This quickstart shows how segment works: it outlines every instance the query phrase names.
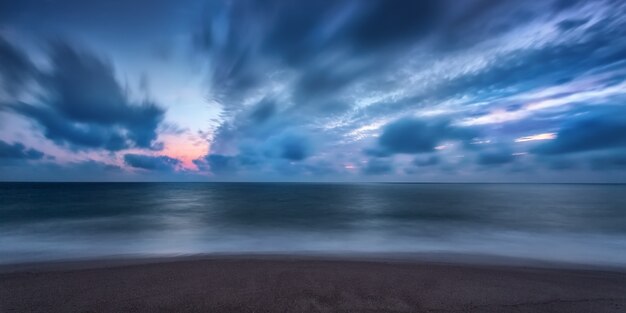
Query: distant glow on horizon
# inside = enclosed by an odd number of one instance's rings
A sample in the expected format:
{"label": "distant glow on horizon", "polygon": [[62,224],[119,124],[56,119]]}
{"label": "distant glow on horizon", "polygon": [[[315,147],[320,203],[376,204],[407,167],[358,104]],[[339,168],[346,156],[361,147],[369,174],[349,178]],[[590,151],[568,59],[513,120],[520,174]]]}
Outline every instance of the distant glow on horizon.
{"label": "distant glow on horizon", "polygon": [[184,168],[191,170],[197,170],[196,166],[192,161],[200,158],[206,154],[209,148],[208,142],[200,141],[193,141],[186,137],[169,135],[164,138],[164,149],[160,153],[163,155],[181,160]]}

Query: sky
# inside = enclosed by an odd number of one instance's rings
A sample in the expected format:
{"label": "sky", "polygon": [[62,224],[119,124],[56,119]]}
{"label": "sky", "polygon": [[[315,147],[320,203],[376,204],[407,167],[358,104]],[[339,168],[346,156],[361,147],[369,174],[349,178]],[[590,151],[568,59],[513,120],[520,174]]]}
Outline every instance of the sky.
{"label": "sky", "polygon": [[463,182],[626,182],[626,2],[609,0],[586,1],[448,0],[330,0],[308,1],[272,0],[138,0],[132,1],[25,0],[0,2],[0,181],[212,181]]}

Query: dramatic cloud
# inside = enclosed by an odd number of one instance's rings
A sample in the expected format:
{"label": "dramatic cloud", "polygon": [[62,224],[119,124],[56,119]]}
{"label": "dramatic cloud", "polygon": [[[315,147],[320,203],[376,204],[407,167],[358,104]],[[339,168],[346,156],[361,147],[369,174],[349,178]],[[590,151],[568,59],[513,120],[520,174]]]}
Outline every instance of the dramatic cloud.
{"label": "dramatic cloud", "polygon": [[626,150],[621,150],[623,151],[618,151],[604,155],[600,155],[596,156],[590,158],[590,164],[593,169],[598,170],[619,170],[626,169]]}
{"label": "dramatic cloud", "polygon": [[390,161],[382,159],[370,159],[366,165],[363,169],[363,173],[367,175],[382,175],[392,173],[393,169],[393,166]]}
{"label": "dramatic cloud", "polygon": [[29,59],[20,51],[6,40],[0,36],[0,91],[13,95],[20,91],[28,80],[33,78],[36,74],[36,69]]}
{"label": "dramatic cloud", "polygon": [[294,87],[296,94],[307,95],[337,91],[377,62],[371,59],[360,65],[361,60],[334,67],[347,59],[333,59],[332,54],[350,53],[354,57],[356,53],[387,53],[391,47],[409,43],[424,37],[433,26],[440,11],[438,1],[371,1],[360,3],[352,1],[319,1],[302,3],[280,0],[262,1],[212,2],[208,19],[198,38],[199,46],[210,54],[215,63],[212,77],[213,87],[219,97],[230,98],[235,94],[258,87],[265,82],[266,71],[278,66],[298,70],[299,74]]}
{"label": "dramatic cloud", "polygon": [[409,118],[404,118],[391,123],[384,127],[378,142],[381,155],[402,153],[411,154],[433,152],[438,145],[445,140],[468,140],[474,137],[474,132],[471,130],[458,128],[450,126],[449,122],[440,120],[424,120]]}
{"label": "dramatic cloud", "polygon": [[16,143],[10,144],[1,140],[0,141],[0,160],[37,160],[43,158],[44,153],[38,150],[30,148],[26,148],[22,143]]}
{"label": "dramatic cloud", "polygon": [[[275,0],[261,3],[243,1],[229,4],[214,3],[197,40],[198,46],[211,62],[211,94],[223,110],[222,119],[212,140],[212,151],[221,162],[215,168],[239,169],[241,157],[253,150],[254,167],[263,168],[274,161],[266,155],[281,156],[299,162],[328,149],[322,145],[308,153],[294,141],[284,153],[273,152],[260,142],[270,142],[276,146],[276,134],[307,132],[311,140],[324,143],[340,155],[358,148],[371,157],[390,157],[400,154],[432,153],[445,142],[461,142],[461,147],[469,150],[483,148],[471,144],[471,140],[480,135],[497,135],[498,129],[466,127],[521,120],[541,110],[536,101],[566,101],[558,99],[576,92],[542,93],[536,88],[551,88],[571,82],[573,77],[616,62],[622,49],[620,44],[609,44],[606,39],[616,37],[618,18],[613,18],[614,23],[601,23],[593,17],[575,18],[579,11],[589,7],[597,8],[597,15],[614,15],[600,10],[604,2],[564,6],[536,4],[523,5],[513,2],[470,1],[456,6],[446,2],[420,1],[373,1],[365,3],[349,1],[318,2],[304,5],[294,5],[286,1]],[[476,156],[479,164],[486,166],[512,162],[515,156],[497,151],[492,147]],[[368,145],[366,138],[378,136],[375,146]],[[448,114],[446,118],[430,115],[428,111]],[[576,63],[589,51],[592,57]],[[519,36],[535,39],[524,42]],[[219,156],[229,156],[227,162]]]}
{"label": "dramatic cloud", "polygon": [[626,148],[626,120],[625,118],[626,110],[621,107],[593,108],[590,112],[586,112],[567,120],[557,134],[556,139],[545,143],[536,147],[533,151],[538,154],[545,154],[549,155],[582,152],[615,148]]}
{"label": "dramatic cloud", "polygon": [[305,136],[296,135],[292,134],[287,134],[270,139],[270,145],[274,145],[268,149],[276,150],[278,156],[285,159],[293,161],[300,161],[305,159],[309,156],[311,149],[310,144]]}
{"label": "dramatic cloud", "polygon": [[148,101],[137,103],[132,102],[127,94],[114,77],[113,69],[108,63],[86,52],[78,50],[64,43],[56,42],[49,50],[53,70],[40,73],[42,86],[46,92],[40,103],[16,103],[9,105],[14,111],[32,119],[41,127],[46,137],[59,144],[66,144],[75,149],[93,149],[98,148],[114,151],[132,147],[141,148],[153,148],[157,135],[157,128],[164,115],[164,110],[153,103]]}
{"label": "dramatic cloud", "polygon": [[440,162],[440,157],[436,156],[431,156],[427,158],[421,158],[419,157],[414,159],[412,163],[413,164],[419,167],[424,167],[438,165]]}
{"label": "dramatic cloud", "polygon": [[210,155],[206,156],[205,160],[195,160],[194,162],[200,167],[202,167],[204,163],[201,162],[206,161],[208,168],[211,172],[215,174],[230,173],[236,172],[239,166],[238,161],[236,157],[215,154]]}
{"label": "dramatic cloud", "polygon": [[[193,161],[201,169],[209,169],[214,175],[229,174],[233,174],[242,169],[261,171],[268,166],[273,167],[282,171],[290,171],[285,166],[284,162],[297,162],[305,160],[310,154],[312,150],[312,146],[307,137],[301,134],[289,133],[284,133],[269,138],[262,142],[250,142],[245,147],[241,147],[239,153],[235,155],[210,154],[201,159]],[[311,168],[317,168],[312,165]]]}
{"label": "dramatic cloud", "polygon": [[[168,176],[193,173],[204,179],[225,180],[397,180],[532,181],[533,173],[546,172],[557,181],[600,180],[611,171],[623,171],[626,125],[626,3],[612,0],[544,1],[436,0],[337,0],[301,1],[279,0],[138,1],[105,5],[62,0],[53,7],[27,0],[20,5],[3,5],[0,15],[0,101],[6,142],[56,142],[55,156],[74,153],[95,156],[112,164],[123,158],[127,166],[142,169],[131,173]],[[97,49],[98,54],[58,41],[40,51],[31,43],[58,31],[67,38],[79,37]],[[172,118],[182,129],[193,123],[202,127],[168,134],[163,130]],[[24,130],[24,118],[37,127]],[[161,150],[158,158],[143,150]],[[187,63],[171,63],[177,55]],[[134,87],[137,76],[142,78],[139,88]],[[152,79],[164,79],[150,88]],[[158,62],[149,59],[158,53]],[[110,62],[99,55],[112,56]]]}
{"label": "dramatic cloud", "polygon": [[500,165],[509,163],[514,162],[515,158],[511,151],[505,150],[498,151],[494,151],[484,152],[479,155],[478,160],[478,164],[486,166],[493,165]]}
{"label": "dramatic cloud", "polygon": [[146,170],[165,171],[171,171],[180,165],[181,161],[177,159],[172,158],[165,156],[153,156],[137,154],[124,154],[124,162],[128,165],[132,167]]}

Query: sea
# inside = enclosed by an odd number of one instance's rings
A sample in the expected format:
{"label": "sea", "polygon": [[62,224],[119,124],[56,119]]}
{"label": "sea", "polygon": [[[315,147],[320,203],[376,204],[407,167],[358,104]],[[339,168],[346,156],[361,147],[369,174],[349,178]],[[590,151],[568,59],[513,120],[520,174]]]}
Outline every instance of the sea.
{"label": "sea", "polygon": [[485,184],[317,183],[0,183],[0,264],[131,256],[151,257],[221,253],[441,253],[487,255],[584,264],[626,266],[626,185],[594,184]]}

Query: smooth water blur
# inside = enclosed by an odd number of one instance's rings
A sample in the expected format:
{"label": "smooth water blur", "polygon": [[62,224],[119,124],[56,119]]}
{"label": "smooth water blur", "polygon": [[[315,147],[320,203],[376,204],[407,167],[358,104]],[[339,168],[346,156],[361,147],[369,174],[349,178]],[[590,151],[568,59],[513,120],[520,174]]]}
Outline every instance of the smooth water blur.
{"label": "smooth water blur", "polygon": [[626,265],[626,185],[428,184],[347,184],[159,183],[72,183],[50,184],[28,183],[2,183],[0,187],[0,263],[27,261],[126,255],[164,255],[221,252],[449,252],[488,254],[585,263]]}

